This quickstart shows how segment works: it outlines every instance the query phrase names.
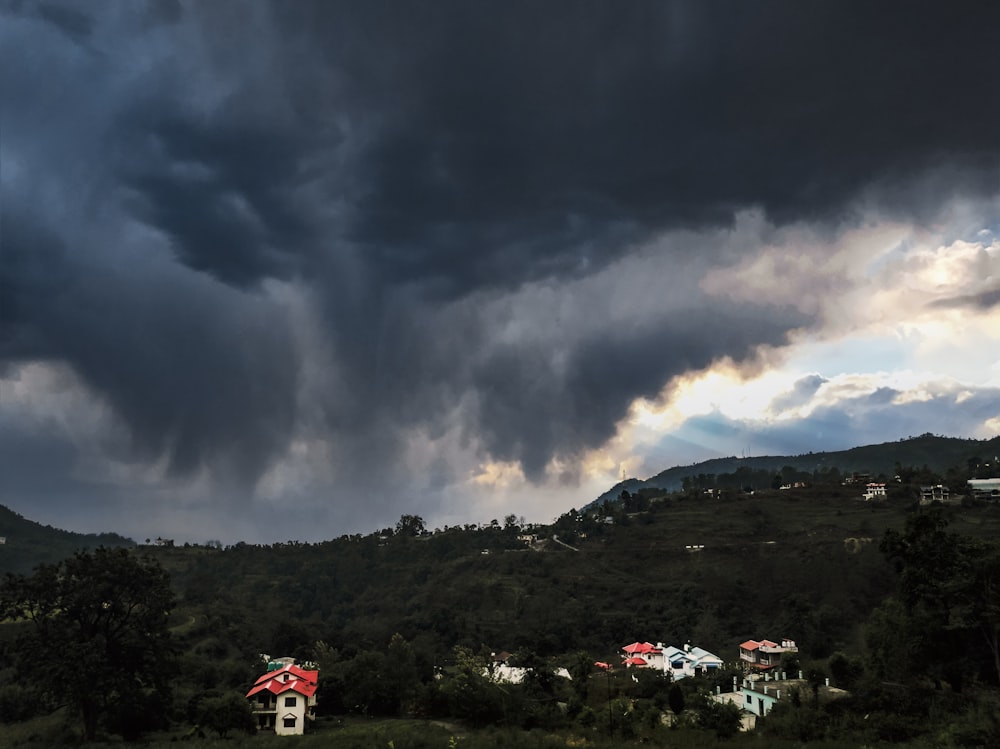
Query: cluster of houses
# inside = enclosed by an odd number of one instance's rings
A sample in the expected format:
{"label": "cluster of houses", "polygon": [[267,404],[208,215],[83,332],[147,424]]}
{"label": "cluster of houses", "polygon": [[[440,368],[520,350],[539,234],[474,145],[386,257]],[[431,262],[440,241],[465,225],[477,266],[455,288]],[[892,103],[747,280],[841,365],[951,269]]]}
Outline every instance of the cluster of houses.
{"label": "cluster of houses", "polygon": [[[739,644],[739,660],[749,675],[741,681],[734,676],[732,692],[723,694],[721,687],[717,687],[715,699],[734,703],[749,715],[748,721],[763,716],[780,700],[791,695],[793,689],[800,690],[807,685],[799,671],[797,679],[788,677],[786,673],[779,670],[781,658],[785,653],[797,653],[798,649],[794,640],[784,639],[779,641],[751,639]],[[646,642],[634,642],[622,648],[622,664],[629,668],[649,668],[663,671],[676,680],[692,676],[705,675],[723,667],[723,660],[702,648],[686,644],[681,648]],[[610,668],[608,663],[596,663],[597,667]],[[829,683],[826,679],[825,689],[832,692]]]}
{"label": "cluster of houses", "polygon": [[[630,668],[652,668],[668,674],[675,680],[683,678],[710,674],[714,670],[722,668],[725,664],[722,658],[704,649],[687,643],[682,647],[636,641],[622,648],[622,664]],[[751,640],[739,644],[739,660],[749,672],[768,672],[778,667],[782,654],[799,652],[794,640],[786,639],[776,642],[767,639]],[[604,668],[608,664],[599,664]]]}
{"label": "cluster of houses", "polygon": [[707,674],[713,670],[722,668],[724,663],[722,659],[706,650],[687,643],[683,647],[669,646],[659,643],[655,645],[648,642],[634,642],[622,648],[623,657],[622,664],[630,668],[652,668],[669,675],[675,680],[687,677]]}
{"label": "cluster of houses", "polygon": [[[272,731],[278,735],[301,735],[314,719],[317,702],[318,670],[300,667],[291,658],[267,659],[267,671],[258,677],[246,695],[259,731]],[[739,645],[739,659],[748,671],[756,673],[739,685],[734,677],[733,693],[723,695],[717,690],[717,698],[737,702],[747,712],[763,717],[784,694],[791,694],[785,675],[777,672],[781,655],[798,651],[794,641],[786,639],[777,642],[763,639],[745,641]],[[622,664],[628,668],[653,669],[669,675],[674,680],[705,675],[724,666],[723,659],[704,649],[687,643],[682,647],[637,641],[621,648]],[[499,682],[520,683],[526,674],[526,669],[509,666],[507,660],[511,654],[504,652],[493,656],[493,662],[485,675]],[[556,674],[568,679],[570,675],[566,669],[560,669]],[[610,669],[612,664],[597,662],[596,667]]]}
{"label": "cluster of houses", "polygon": [[[986,479],[970,479],[967,483],[968,494],[977,499],[1000,499],[1000,478],[988,478]],[[935,485],[924,485],[920,487],[920,504],[929,504],[935,502],[951,502],[951,495],[948,487],[941,484]],[[865,485],[865,490],[862,496],[867,501],[885,499],[887,494],[885,483],[869,481]],[[844,483],[857,483],[859,479],[847,479]]]}

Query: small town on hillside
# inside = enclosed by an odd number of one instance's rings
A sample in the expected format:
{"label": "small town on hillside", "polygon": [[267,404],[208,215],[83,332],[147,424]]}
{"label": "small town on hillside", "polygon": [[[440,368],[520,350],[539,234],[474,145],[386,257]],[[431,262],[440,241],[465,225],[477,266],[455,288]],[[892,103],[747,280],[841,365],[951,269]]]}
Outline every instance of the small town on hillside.
{"label": "small town on hillside", "polygon": [[[820,692],[828,700],[847,693],[831,686],[828,677],[820,684],[810,684],[792,656],[799,652],[795,641],[787,638],[776,641],[748,639],[739,645],[738,662],[744,674],[742,679],[734,677],[730,692],[718,687],[711,697],[717,701],[735,704],[743,713],[742,729],[753,729],[757,717],[764,717],[780,701],[811,688]],[[316,718],[318,680],[319,672],[312,662],[297,666],[293,657],[272,658],[262,655],[268,666],[246,694],[258,732],[272,732],[281,736],[302,735]],[[621,666],[627,669],[648,669],[662,674],[672,681],[709,675],[725,666],[724,659],[700,647],[686,643],[682,647],[637,641],[621,647]],[[509,665],[510,653],[503,651],[492,655],[491,662],[483,671],[483,676],[496,683],[520,684],[531,669]],[[598,661],[593,664],[597,670],[610,671],[616,667],[606,662]],[[556,676],[567,679],[573,678],[566,668],[554,670]],[[792,664],[797,671],[791,675],[781,668],[783,664]]]}

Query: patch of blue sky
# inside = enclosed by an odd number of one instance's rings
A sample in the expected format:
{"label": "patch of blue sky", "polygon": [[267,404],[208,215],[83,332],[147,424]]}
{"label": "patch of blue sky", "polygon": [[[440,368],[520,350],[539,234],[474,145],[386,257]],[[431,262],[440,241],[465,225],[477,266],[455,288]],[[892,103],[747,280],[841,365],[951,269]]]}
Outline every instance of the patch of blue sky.
{"label": "patch of blue sky", "polygon": [[906,369],[912,367],[914,343],[908,335],[886,335],[814,341],[807,341],[794,347],[782,368],[791,372],[816,373],[827,379],[846,374],[869,374]]}

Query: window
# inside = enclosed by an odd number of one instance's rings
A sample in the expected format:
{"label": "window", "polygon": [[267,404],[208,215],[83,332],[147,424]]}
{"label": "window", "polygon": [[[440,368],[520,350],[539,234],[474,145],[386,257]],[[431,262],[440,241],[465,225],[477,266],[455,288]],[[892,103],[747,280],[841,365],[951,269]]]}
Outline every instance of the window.
{"label": "window", "polygon": [[294,728],[296,725],[296,717],[287,717],[283,719],[283,724],[285,728]]}
{"label": "window", "polygon": [[752,704],[752,696],[748,694],[746,697],[746,700],[747,704]]}
{"label": "window", "polygon": [[285,698],[284,706],[288,707],[294,707],[296,704],[296,697],[292,696]]}

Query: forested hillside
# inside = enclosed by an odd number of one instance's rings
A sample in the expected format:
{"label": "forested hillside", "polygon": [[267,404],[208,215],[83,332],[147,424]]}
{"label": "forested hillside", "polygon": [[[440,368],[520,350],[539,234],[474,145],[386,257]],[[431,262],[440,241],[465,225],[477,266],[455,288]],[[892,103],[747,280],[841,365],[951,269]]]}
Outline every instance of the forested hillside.
{"label": "forested hillside", "polygon": [[[262,665],[261,653],[319,663],[323,712],[336,715],[401,716],[457,720],[467,726],[541,727],[658,741],[670,684],[595,672],[595,661],[619,664],[621,646],[635,640],[698,645],[736,665],[739,643],[750,638],[794,639],[800,648],[796,664],[817,685],[826,677],[857,694],[828,708],[813,702],[778,711],[757,729],[778,738],[829,738],[841,731],[864,740],[915,741],[914,746],[936,746],[941,729],[921,721],[928,710],[946,710],[960,735],[986,736],[985,747],[1000,730],[988,722],[1000,680],[1000,613],[995,592],[1000,573],[1000,505],[970,498],[927,508],[914,499],[922,483],[942,478],[925,468],[904,467],[883,501],[862,501],[859,487],[815,480],[789,489],[654,491],[629,492],[591,512],[569,511],[549,526],[524,526],[515,516],[460,528],[428,529],[420,517],[404,515],[394,527],[313,544],[141,546],[129,555],[144,561],[136,573],[158,580],[162,568],[173,592],[166,624],[176,661],[168,683],[99,725],[122,736],[209,721],[223,701],[236,705]],[[23,638],[32,631],[26,612],[67,609],[37,577],[8,579],[4,587],[6,623],[0,626],[0,669],[6,676],[0,703],[7,720],[27,719],[57,705],[18,682]],[[704,696],[714,688],[729,688],[736,672],[729,667],[712,679],[685,680],[671,699],[681,706],[672,728],[729,735],[732,715]],[[538,676],[523,687],[501,686],[484,677],[492,654],[503,650]],[[596,718],[614,702],[624,712],[608,726]],[[575,681],[562,683],[547,676],[557,665],[569,669]],[[69,579],[51,566],[42,571],[51,582]],[[971,464],[951,472],[958,479],[980,468]],[[98,608],[107,608],[111,592],[99,595]],[[908,702],[892,694],[905,683]],[[94,564],[78,555],[78,568]]]}
{"label": "forested hillside", "polygon": [[78,549],[102,546],[129,547],[136,545],[133,541],[114,533],[82,534],[45,526],[26,518],[4,506],[0,505],[0,536],[6,540],[0,547],[0,572],[27,572],[39,564],[56,562],[69,556]]}

